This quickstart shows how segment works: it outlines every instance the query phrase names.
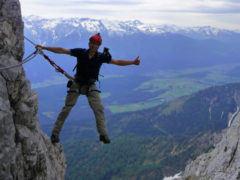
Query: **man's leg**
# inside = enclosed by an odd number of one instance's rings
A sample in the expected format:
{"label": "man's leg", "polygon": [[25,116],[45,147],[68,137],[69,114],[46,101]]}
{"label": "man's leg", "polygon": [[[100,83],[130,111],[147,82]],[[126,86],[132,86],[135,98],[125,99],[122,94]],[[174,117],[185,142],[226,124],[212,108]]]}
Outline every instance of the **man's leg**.
{"label": "man's leg", "polygon": [[96,123],[98,132],[100,135],[100,141],[102,141],[105,143],[110,143],[110,141],[108,137],[107,132],[105,116],[104,111],[104,107],[102,103],[102,101],[95,85],[91,85],[87,94],[87,96],[89,104],[93,111],[96,119]]}
{"label": "man's leg", "polygon": [[62,110],[58,116],[58,117],[55,123],[54,127],[52,131],[52,136],[51,138],[52,142],[59,142],[59,138],[58,138],[64,123],[72,108],[76,103],[79,96],[79,86],[76,84],[74,82],[68,93],[65,101],[65,105],[62,109]]}

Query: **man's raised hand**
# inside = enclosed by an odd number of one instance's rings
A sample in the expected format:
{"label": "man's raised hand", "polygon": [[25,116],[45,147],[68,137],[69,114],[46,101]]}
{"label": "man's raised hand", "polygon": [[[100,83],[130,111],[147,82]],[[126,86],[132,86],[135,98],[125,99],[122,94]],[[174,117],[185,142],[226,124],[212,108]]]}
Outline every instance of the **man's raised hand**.
{"label": "man's raised hand", "polygon": [[136,65],[140,65],[140,60],[139,56],[134,60],[133,64]]}

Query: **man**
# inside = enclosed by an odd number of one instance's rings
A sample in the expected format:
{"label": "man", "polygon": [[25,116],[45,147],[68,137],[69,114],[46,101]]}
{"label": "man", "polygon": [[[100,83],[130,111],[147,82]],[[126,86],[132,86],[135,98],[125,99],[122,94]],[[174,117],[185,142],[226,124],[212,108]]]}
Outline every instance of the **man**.
{"label": "man", "polygon": [[59,135],[62,128],[65,120],[70,112],[73,106],[75,105],[80,94],[86,95],[88,100],[89,104],[93,111],[96,119],[97,128],[99,135],[99,140],[105,144],[109,144],[110,142],[107,131],[103,105],[100,97],[99,92],[95,84],[95,80],[97,82],[99,73],[102,63],[108,63],[122,66],[131,65],[140,65],[140,60],[138,56],[135,60],[121,60],[113,59],[108,52],[101,53],[97,51],[102,43],[102,39],[99,33],[90,37],[89,42],[89,48],[87,49],[78,48],[74,49],[67,49],[59,47],[49,47],[38,45],[36,47],[56,53],[66,54],[77,57],[77,66],[76,64],[77,71],[75,77],[75,81],[71,85],[69,90],[65,101],[65,105],[59,115],[55,123],[52,133],[51,139],[52,143],[59,143]]}

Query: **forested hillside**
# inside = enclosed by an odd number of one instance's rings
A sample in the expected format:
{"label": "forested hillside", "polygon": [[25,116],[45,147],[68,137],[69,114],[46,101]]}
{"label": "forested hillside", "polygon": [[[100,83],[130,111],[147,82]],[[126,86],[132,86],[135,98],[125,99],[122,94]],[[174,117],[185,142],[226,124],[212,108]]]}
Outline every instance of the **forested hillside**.
{"label": "forested hillside", "polygon": [[[154,179],[169,175],[176,173],[184,168],[188,160],[195,158],[196,156],[213,148],[215,143],[221,139],[221,130],[231,124],[231,120],[238,108],[236,103],[237,99],[237,95],[240,91],[240,83],[235,83],[222,86],[217,86],[206,89],[190,95],[181,97],[169,102],[164,103],[156,107],[140,111],[116,114],[108,117],[108,126],[109,132],[112,142],[110,145],[102,145],[98,142],[98,138],[95,127],[95,123],[93,120],[81,122],[77,121],[69,121],[65,126],[61,136],[61,141],[67,156],[68,162],[67,179],[94,179],[97,175],[97,179],[115,179],[131,177],[136,179],[146,177]],[[42,126],[44,130],[50,133],[51,127]]]}

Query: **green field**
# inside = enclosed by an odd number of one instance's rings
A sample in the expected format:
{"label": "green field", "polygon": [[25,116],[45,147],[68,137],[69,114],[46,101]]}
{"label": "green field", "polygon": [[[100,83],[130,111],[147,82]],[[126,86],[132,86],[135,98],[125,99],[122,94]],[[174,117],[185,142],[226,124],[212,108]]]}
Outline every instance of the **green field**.
{"label": "green field", "polygon": [[161,104],[162,102],[172,100],[178,97],[191,94],[198,91],[212,86],[219,85],[227,84],[229,83],[240,82],[240,76],[231,76],[227,74],[232,71],[236,66],[239,66],[239,64],[235,64],[233,65],[222,65],[209,68],[189,69],[178,71],[165,71],[157,73],[148,74],[145,76],[151,77],[151,80],[145,81],[140,84],[133,90],[137,95],[139,91],[150,93],[157,93],[158,95],[151,98],[147,99],[147,101],[137,103],[121,104],[117,104],[106,106],[113,113],[125,112],[139,110],[149,108]]}

